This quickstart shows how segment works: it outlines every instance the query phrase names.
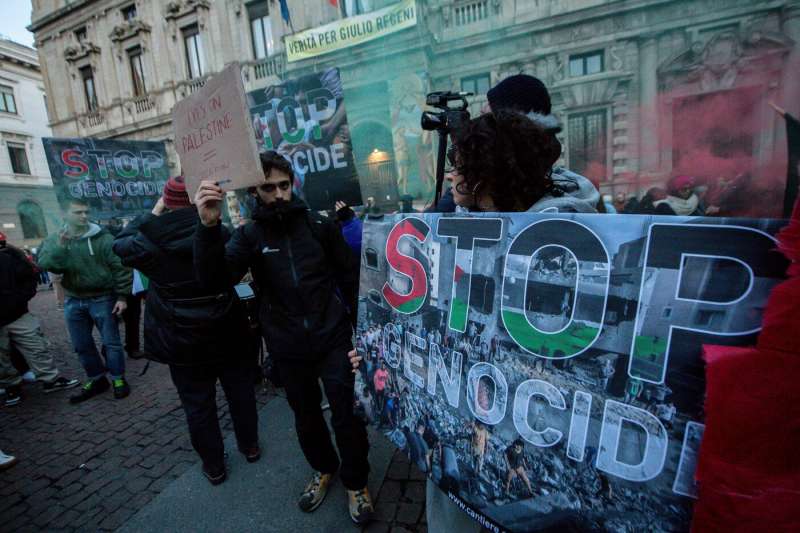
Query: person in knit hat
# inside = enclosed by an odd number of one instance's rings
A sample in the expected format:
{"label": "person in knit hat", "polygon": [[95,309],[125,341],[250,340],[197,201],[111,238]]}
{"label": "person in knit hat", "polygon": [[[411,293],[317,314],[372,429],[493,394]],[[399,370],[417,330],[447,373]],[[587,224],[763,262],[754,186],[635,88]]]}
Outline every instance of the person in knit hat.
{"label": "person in knit hat", "polygon": [[694,191],[695,181],[693,177],[686,175],[679,175],[671,178],[667,185],[667,197],[653,203],[656,209],[656,214],[687,216],[702,216],[705,211],[698,196]]}
{"label": "person in knit hat", "polygon": [[[113,248],[124,264],[143,273],[150,281],[146,299],[145,313],[144,356],[154,361],[167,364],[186,415],[192,444],[202,461],[204,474],[214,486],[226,479],[223,440],[219,425],[215,395],[217,380],[222,384],[233,420],[238,447],[248,462],[256,462],[260,457],[254,383],[253,352],[256,345],[248,329],[248,322],[232,288],[223,290],[209,290],[195,280],[193,238],[200,217],[190,203],[183,176],[174,176],[167,181],[161,197],[152,212],[138,217],[126,226],[113,243]],[[226,242],[230,233],[222,227],[222,239]]]}
{"label": "person in knit hat", "polygon": [[[561,131],[560,123],[552,113],[552,107],[549,93],[543,82],[534,76],[523,74],[515,74],[504,79],[487,92],[487,102],[481,110],[483,115],[505,111],[510,111],[523,114],[537,126],[553,137],[556,143],[555,135]],[[558,165],[552,167],[552,180],[557,189],[563,191],[562,196],[576,196],[595,204],[599,203],[600,195],[594,185],[585,177]],[[452,188],[448,188],[436,206],[427,210],[433,212],[454,212],[456,208]]]}
{"label": "person in knit hat", "polygon": [[162,197],[164,207],[169,210],[176,210],[192,206],[186,190],[186,185],[183,176],[176,176],[170,178],[166,183],[163,190]]}

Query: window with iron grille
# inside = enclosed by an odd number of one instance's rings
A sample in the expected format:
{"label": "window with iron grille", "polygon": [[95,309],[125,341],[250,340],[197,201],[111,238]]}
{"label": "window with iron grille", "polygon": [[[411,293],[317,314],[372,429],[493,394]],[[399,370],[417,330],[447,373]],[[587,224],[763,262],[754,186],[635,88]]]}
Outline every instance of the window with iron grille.
{"label": "window with iron grille", "polygon": [[13,88],[6,86],[0,86],[0,111],[16,114],[18,113],[15,100]]}
{"label": "window with iron grille", "polygon": [[594,51],[581,54],[571,55],[569,62],[570,77],[576,77],[594,74],[604,71],[604,54],[602,50]]}
{"label": "window with iron grille", "polygon": [[607,128],[606,109],[572,114],[568,117],[568,129],[569,169],[580,174],[584,174],[591,163],[598,163],[602,165],[606,164],[607,134]]}

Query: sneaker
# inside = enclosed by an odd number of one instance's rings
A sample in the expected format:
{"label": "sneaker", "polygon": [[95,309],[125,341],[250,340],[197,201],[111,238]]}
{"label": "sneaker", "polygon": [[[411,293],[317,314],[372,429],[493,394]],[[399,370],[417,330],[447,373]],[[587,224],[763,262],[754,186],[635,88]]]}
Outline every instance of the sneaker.
{"label": "sneaker", "polygon": [[84,384],[79,393],[70,397],[70,403],[75,404],[88,400],[108,390],[110,386],[108,381],[104,376],[96,380],[90,380]]}
{"label": "sneaker", "polygon": [[42,387],[45,393],[50,393],[68,389],[72,388],[80,384],[79,379],[68,379],[64,377],[57,377],[53,382],[47,383],[43,383]]}
{"label": "sneaker", "polygon": [[357,491],[347,490],[348,496],[348,506],[350,516],[353,522],[359,525],[365,524],[374,519],[374,508],[367,487]]}
{"label": "sneaker", "polygon": [[22,391],[20,385],[16,385],[14,386],[10,386],[6,388],[5,406],[9,407],[17,405],[22,401]]}
{"label": "sneaker", "polygon": [[243,448],[240,447],[239,449],[246,459],[248,463],[254,463],[258,461],[261,456],[261,452],[258,443],[254,445],[249,447]]}
{"label": "sneaker", "polygon": [[304,491],[299,500],[298,504],[301,510],[305,512],[311,512],[321,505],[327,493],[328,489],[334,474],[324,474],[316,472]]}
{"label": "sneaker", "polygon": [[124,378],[113,379],[114,399],[121,399],[127,397],[130,393],[130,387]]}
{"label": "sneaker", "polygon": [[210,483],[215,486],[220,484],[226,480],[227,476],[226,469],[224,465],[220,467],[210,467],[204,464],[202,468],[203,473]]}
{"label": "sneaker", "polygon": [[0,471],[10,468],[15,465],[18,461],[16,457],[6,454],[0,451]]}
{"label": "sneaker", "polygon": [[126,353],[129,359],[133,360],[137,360],[144,359],[149,355],[145,352],[140,350],[133,350]]}
{"label": "sneaker", "polygon": [[35,383],[37,379],[36,376],[32,370],[29,370],[23,374],[22,377],[23,382],[28,383]]}

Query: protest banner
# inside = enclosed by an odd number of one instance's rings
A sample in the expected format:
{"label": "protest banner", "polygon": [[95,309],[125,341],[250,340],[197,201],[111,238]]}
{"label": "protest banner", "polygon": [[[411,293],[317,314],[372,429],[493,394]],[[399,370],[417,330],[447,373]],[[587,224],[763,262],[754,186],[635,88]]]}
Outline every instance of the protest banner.
{"label": "protest banner", "polygon": [[404,0],[394,5],[365,14],[350,17],[294,34],[285,36],[285,44],[288,62],[311,58],[366,42],[415,26],[417,22],[415,0]]}
{"label": "protest banner", "polygon": [[295,79],[288,79],[279,84],[247,93],[255,140],[259,151],[276,150],[291,162],[295,173],[295,192],[307,202],[312,210],[332,209],[336,201],[340,200],[350,205],[362,205],[361,193],[354,159],[339,70],[335,68],[330,68],[318,73],[311,74]]}
{"label": "protest banner", "polygon": [[391,216],[365,222],[356,349],[365,358],[356,377],[357,410],[365,414],[464,511],[491,530],[688,531],[696,488],[693,475],[703,430],[704,371],[700,353],[702,344],[746,345],[753,343],[770,290],[782,280],[788,263],[775,249],[774,234],[785,222],[769,220],[516,213],[512,214]]}
{"label": "protest banner", "polygon": [[164,185],[170,176],[164,142],[154,142],[89,139],[42,138],[43,145],[59,204],[64,208],[71,198],[86,200],[91,208],[91,217],[99,219],[107,219],[119,217],[132,217],[151,210],[161,195]]}
{"label": "protest banner", "polygon": [[175,133],[175,147],[179,156],[189,195],[192,199],[202,180],[214,179],[225,190],[241,189],[263,182],[264,177],[246,104],[240,65],[232,63],[216,76],[208,80],[200,90],[176,104],[172,111],[173,125]]}

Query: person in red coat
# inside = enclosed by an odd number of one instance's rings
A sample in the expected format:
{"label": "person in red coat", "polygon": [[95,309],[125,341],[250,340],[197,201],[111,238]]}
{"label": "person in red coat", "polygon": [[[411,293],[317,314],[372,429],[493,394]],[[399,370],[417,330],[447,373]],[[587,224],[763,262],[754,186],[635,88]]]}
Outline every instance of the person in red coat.
{"label": "person in red coat", "polygon": [[800,316],[800,203],[796,203],[790,223],[777,234],[778,248],[791,262],[787,272],[788,279],[773,289],[763,316],[762,330],[755,347],[704,346],[704,357],[707,364],[706,424],[696,472],[699,498],[694,510],[692,531],[764,531],[777,532],[800,531],[800,413]]}

